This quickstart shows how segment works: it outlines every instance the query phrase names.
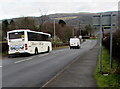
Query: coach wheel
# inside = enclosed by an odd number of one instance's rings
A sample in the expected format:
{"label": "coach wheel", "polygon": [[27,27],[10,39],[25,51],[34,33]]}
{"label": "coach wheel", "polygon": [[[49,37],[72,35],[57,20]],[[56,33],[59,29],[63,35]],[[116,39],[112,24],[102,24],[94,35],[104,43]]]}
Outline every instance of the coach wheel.
{"label": "coach wheel", "polygon": [[39,54],[38,53],[38,49],[36,47],[35,49],[35,55]]}
{"label": "coach wheel", "polygon": [[50,51],[50,47],[48,47],[47,53],[51,52]]}

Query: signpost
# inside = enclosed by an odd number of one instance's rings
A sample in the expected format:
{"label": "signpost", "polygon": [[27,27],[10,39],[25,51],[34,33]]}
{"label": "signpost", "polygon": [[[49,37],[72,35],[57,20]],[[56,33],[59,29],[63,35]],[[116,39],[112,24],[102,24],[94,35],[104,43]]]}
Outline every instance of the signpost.
{"label": "signpost", "polygon": [[102,70],[102,40],[103,36],[102,31],[102,14],[100,14],[100,73]]}
{"label": "signpost", "polygon": [[110,68],[112,68],[112,30],[113,26],[112,21],[113,19],[112,18],[113,14],[111,12],[111,21],[109,22],[111,22],[110,35]]}
{"label": "signpost", "polygon": [[112,68],[112,33],[113,25],[115,25],[115,17],[114,18],[113,20],[113,16],[115,16],[117,15],[113,15],[111,12],[110,14],[106,14],[102,15],[102,14],[94,16],[92,17],[94,17],[94,21],[92,22],[94,22],[93,26],[100,26],[100,73],[102,70],[102,43],[103,35],[103,31],[102,30],[103,26],[110,26],[110,68]]}

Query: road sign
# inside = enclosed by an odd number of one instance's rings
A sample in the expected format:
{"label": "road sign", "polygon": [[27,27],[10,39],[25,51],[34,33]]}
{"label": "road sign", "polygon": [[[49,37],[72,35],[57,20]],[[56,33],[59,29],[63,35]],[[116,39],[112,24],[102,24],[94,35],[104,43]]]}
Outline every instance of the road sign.
{"label": "road sign", "polygon": [[[106,14],[102,15],[102,14],[94,16],[92,17],[94,17],[93,26],[100,26],[100,73],[102,70],[102,43],[103,33],[102,28],[105,26],[110,26],[110,68],[112,68],[112,29],[114,24],[115,26],[116,22],[116,15],[113,15],[111,12],[110,14]],[[114,18],[113,19],[113,17],[114,17]]]}
{"label": "road sign", "polygon": [[[103,26],[111,26],[111,15],[109,14],[105,14],[103,15],[102,16],[102,23],[101,21],[102,25]],[[100,20],[100,15],[95,15],[97,16],[92,16],[94,17],[93,22],[93,26],[100,26],[100,22],[99,18]],[[116,15],[114,15],[116,14],[112,15],[112,23],[114,27],[116,23]]]}

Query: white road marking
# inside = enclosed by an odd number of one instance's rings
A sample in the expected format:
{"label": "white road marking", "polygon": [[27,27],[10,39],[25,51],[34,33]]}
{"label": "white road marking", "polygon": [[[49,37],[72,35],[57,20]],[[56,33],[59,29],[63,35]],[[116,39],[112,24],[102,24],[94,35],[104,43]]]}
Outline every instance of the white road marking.
{"label": "white road marking", "polygon": [[15,64],[27,61],[33,59],[35,57],[30,57],[30,58],[18,61],[14,62]]}
{"label": "white road marking", "polygon": [[[15,64],[23,62],[30,60],[31,60],[35,57],[30,57],[30,58],[18,61],[14,62]],[[37,56],[40,57],[48,55],[50,53],[47,53],[45,54]]]}
{"label": "white road marking", "polygon": [[0,68],[2,67],[1,65]]}

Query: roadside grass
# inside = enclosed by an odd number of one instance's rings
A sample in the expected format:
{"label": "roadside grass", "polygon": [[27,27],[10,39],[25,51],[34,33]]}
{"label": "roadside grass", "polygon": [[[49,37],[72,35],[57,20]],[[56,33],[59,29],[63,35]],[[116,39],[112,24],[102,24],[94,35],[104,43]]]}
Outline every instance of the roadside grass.
{"label": "roadside grass", "polygon": [[7,41],[0,41],[0,43],[7,43]]}
{"label": "roadside grass", "polygon": [[1,57],[7,56],[7,52],[0,52],[0,60],[4,59]]}
{"label": "roadside grass", "polygon": [[[112,63],[113,61],[113,66],[111,70],[110,67],[110,62],[109,64],[110,60],[110,56],[108,50],[104,47],[103,46],[103,50],[102,57],[103,55],[102,60],[102,72],[98,71],[100,70],[100,62],[98,61],[97,69],[96,69],[95,73],[95,77],[97,81],[98,87],[115,87],[115,89],[120,89],[120,73],[119,75],[117,68],[118,70],[118,63],[114,60],[116,59],[113,59]],[[104,75],[107,74],[109,75]]]}
{"label": "roadside grass", "polygon": [[53,47],[53,50],[58,49],[64,48],[68,48],[70,46],[61,46],[59,47]]}
{"label": "roadside grass", "polygon": [[93,40],[99,40],[99,38],[91,37],[88,39]]}
{"label": "roadside grass", "polygon": [[0,55],[5,56],[7,55],[7,51],[3,52],[1,52]]}

